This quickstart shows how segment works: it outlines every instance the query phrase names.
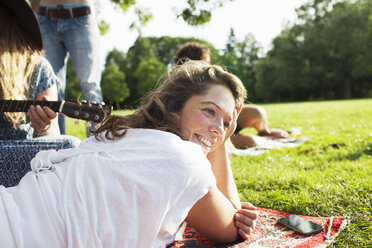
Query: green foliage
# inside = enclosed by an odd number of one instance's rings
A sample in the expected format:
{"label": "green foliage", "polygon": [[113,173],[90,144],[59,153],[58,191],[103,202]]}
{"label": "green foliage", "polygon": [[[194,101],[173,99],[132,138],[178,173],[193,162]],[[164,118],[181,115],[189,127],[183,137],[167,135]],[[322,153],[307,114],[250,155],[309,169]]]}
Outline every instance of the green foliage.
{"label": "green foliage", "polygon": [[207,0],[187,0],[187,7],[184,9],[182,11],[178,16],[178,17],[182,17],[183,20],[190,25],[194,26],[201,25],[207,23],[211,20],[213,10],[218,7],[223,7],[224,3],[230,1],[228,0],[217,0],[213,1]]}
{"label": "green foliage", "polygon": [[98,27],[100,31],[100,35],[105,35],[109,29],[109,25],[106,21],[102,20],[98,23]]}
{"label": "green foliage", "polygon": [[372,9],[372,2],[364,0],[348,1],[313,0],[297,9],[299,19],[298,24],[283,30],[280,35],[273,40],[273,47],[257,66],[257,84],[255,88],[258,99],[262,101],[292,101],[318,99],[334,99],[358,97],[368,97],[372,91],[371,81],[372,77],[372,37],[372,27],[371,23]]}
{"label": "green foliage", "polygon": [[[107,57],[106,62],[114,60],[120,71],[124,73],[131,95],[123,102],[128,106],[136,106],[140,97],[158,81],[153,72],[155,63],[160,67],[159,62],[169,67],[172,63],[174,54],[180,45],[193,40],[206,44],[211,49],[211,59],[212,63],[221,65],[241,79],[248,91],[248,100],[255,103],[260,102],[274,102],[334,99],[372,97],[372,91],[372,2],[364,0],[345,0],[339,1],[323,0],[312,0],[297,9],[299,19],[293,27],[289,25],[272,41],[272,49],[262,58],[262,48],[253,35],[248,33],[243,40],[238,40],[235,36],[234,30],[231,29],[226,46],[223,50],[219,51],[206,41],[189,37],[144,37],[140,36],[126,54],[113,50]],[[192,6],[203,3],[204,0],[187,2]]]}
{"label": "green foliage", "polygon": [[110,63],[105,69],[102,74],[102,79],[101,84],[103,97],[105,102],[111,104],[115,103],[117,109],[120,109],[120,102],[124,101],[130,94],[130,92],[125,81],[125,76],[123,72],[119,71],[117,67],[114,63]]}
{"label": "green foliage", "polygon": [[159,75],[161,75],[166,72],[167,69],[165,65],[154,57],[155,58],[150,58],[149,60],[145,60],[141,61],[141,62],[134,73],[134,77],[136,78],[138,82],[137,87],[137,91],[140,95],[144,95],[148,92],[154,89],[159,79]]}
{"label": "green foliage", "polygon": [[[212,11],[215,9],[223,6],[225,2],[234,1],[232,0],[216,0],[212,1],[206,0],[186,0],[186,6],[176,17],[182,17],[183,20],[190,25],[196,26],[198,25],[202,25],[210,21],[212,16]],[[141,36],[141,28],[147,24],[153,17],[151,12],[148,8],[138,7],[136,0],[109,0],[113,3],[121,8],[125,13],[131,6],[135,6],[135,13],[136,19],[130,24],[129,29],[137,31]],[[102,27],[100,24],[101,32],[107,30],[104,24]]]}
{"label": "green foliage", "polygon": [[[199,39],[191,38],[177,37],[173,38],[168,36],[163,37],[139,37],[126,54],[114,48],[106,57],[105,68],[102,78],[103,84],[108,85],[112,84],[108,82],[114,78],[108,71],[112,72],[113,68],[107,70],[110,65],[114,63],[118,71],[114,73],[122,72],[125,76],[125,80],[130,92],[130,96],[124,99],[119,101],[125,104],[127,108],[129,106],[135,107],[142,96],[155,87],[160,78],[166,71],[167,67],[171,65],[174,55],[179,46],[191,40],[198,41],[205,44],[210,47],[212,60],[217,61],[219,56],[218,51],[209,43]],[[118,101],[113,99],[111,93],[105,90],[102,91],[105,91],[104,95],[105,101],[110,103],[115,102],[118,106]]]}
{"label": "green foliage", "polygon": [[[69,56],[67,64],[66,80],[65,99],[70,101],[83,100],[80,84],[74,67],[71,59]],[[81,96],[81,98],[78,97]]]}
{"label": "green foliage", "polygon": [[112,0],[110,1],[118,5],[122,8],[123,11],[127,11],[129,7],[136,4],[136,0]]}
{"label": "green foliage", "polygon": [[127,63],[126,64],[124,71],[131,94],[127,101],[125,103],[132,106],[136,106],[137,102],[143,95],[137,91],[137,86],[139,83],[139,79],[134,75],[142,61],[148,61],[156,58],[154,52],[154,47],[149,43],[147,39],[140,36],[138,37],[133,46],[129,48],[126,58]]}
{"label": "green foliage", "polygon": [[137,8],[139,7],[135,8],[135,12],[137,19],[130,24],[129,29],[132,30],[136,30],[141,36],[141,28],[147,24],[152,18],[153,17],[149,9],[145,8]]}
{"label": "green foliage", "polygon": [[259,59],[259,55],[261,52],[262,48],[256,40],[252,34],[248,33],[245,37],[243,41],[238,41],[235,36],[234,30],[231,28],[227,43],[222,55],[218,59],[217,63],[222,65],[230,72],[238,76],[242,81],[248,92],[249,100],[252,101],[256,101],[255,97],[256,71],[256,64]]}
{"label": "green foliage", "polygon": [[105,66],[106,68],[109,64],[114,63],[117,65],[119,70],[123,72],[124,72],[127,65],[126,54],[114,48],[114,49],[107,54],[105,62]]}
{"label": "green foliage", "polygon": [[196,13],[192,11],[194,10],[188,9],[184,9],[180,15],[189,25],[191,25],[195,26],[203,24],[209,22],[211,18],[211,13],[205,10],[200,10]]}

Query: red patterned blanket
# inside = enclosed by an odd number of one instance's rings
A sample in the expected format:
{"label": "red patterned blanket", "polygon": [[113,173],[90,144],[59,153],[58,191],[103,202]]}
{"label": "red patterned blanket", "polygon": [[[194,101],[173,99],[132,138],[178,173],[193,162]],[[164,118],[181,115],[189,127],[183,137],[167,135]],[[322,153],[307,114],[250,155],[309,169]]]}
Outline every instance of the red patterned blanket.
{"label": "red patterned blanket", "polygon": [[237,243],[225,245],[217,245],[210,241],[204,238],[192,228],[187,227],[183,235],[183,239],[175,241],[166,248],[233,248],[260,247],[264,248],[268,247],[277,248],[281,247],[306,248],[315,247],[319,248],[329,246],[334,240],[337,235],[344,229],[348,222],[348,217],[319,217],[301,216],[323,226],[324,230],[317,234],[310,236],[304,236],[282,225],[277,224],[277,220],[283,217],[290,215],[289,213],[262,208],[257,208],[259,212],[259,217],[257,221],[256,228],[254,229],[250,239]]}

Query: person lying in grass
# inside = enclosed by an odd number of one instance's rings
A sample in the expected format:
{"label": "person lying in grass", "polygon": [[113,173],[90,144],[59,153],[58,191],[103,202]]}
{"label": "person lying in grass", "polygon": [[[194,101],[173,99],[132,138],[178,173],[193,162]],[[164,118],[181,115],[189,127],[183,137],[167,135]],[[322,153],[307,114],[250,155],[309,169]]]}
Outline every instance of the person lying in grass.
{"label": "person lying in grass", "polygon": [[[289,134],[286,130],[273,128],[272,130],[268,126],[268,119],[266,111],[264,108],[254,104],[245,104],[242,108],[238,117],[236,129],[231,137],[231,141],[234,147],[241,149],[258,146],[265,140],[261,137],[267,137],[275,139],[288,138]],[[188,60],[201,60],[210,63],[210,49],[204,44],[194,41],[190,41],[179,47],[175,54],[173,61],[174,64],[181,64]],[[256,135],[240,133],[241,130],[246,128],[254,128],[258,134]]]}
{"label": "person lying in grass", "polygon": [[[174,66],[157,89],[143,98],[140,106],[133,114],[124,116],[114,115],[107,117],[91,138],[85,139],[78,148],[42,151],[31,162],[32,171],[25,175],[17,186],[8,188],[0,186],[0,238],[13,244],[7,247],[134,247],[138,248],[165,247],[174,241],[176,234],[184,221],[210,240],[219,243],[233,242],[241,238],[246,239],[255,225],[257,214],[248,204],[241,208],[239,199],[227,197],[219,188],[227,188],[226,183],[212,168],[206,156],[223,147],[231,132],[230,128],[236,125],[236,117],[246,97],[246,91],[240,80],[232,74],[225,72],[221,67],[202,62],[191,61],[179,66]],[[219,171],[220,175],[231,172]]]}

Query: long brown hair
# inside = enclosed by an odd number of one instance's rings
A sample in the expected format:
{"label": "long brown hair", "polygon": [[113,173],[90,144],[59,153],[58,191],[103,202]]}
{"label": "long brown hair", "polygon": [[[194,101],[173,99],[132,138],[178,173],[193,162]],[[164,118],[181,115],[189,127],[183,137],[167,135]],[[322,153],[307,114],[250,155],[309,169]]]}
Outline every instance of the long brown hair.
{"label": "long brown hair", "polygon": [[169,71],[167,76],[156,90],[146,95],[141,101],[140,106],[133,114],[125,116],[120,116],[114,115],[107,117],[96,131],[93,131],[97,139],[99,134],[106,131],[105,138],[113,140],[117,137],[123,136],[128,128],[146,128],[171,132],[183,138],[179,130],[178,118],[178,114],[182,109],[186,101],[194,95],[202,95],[207,94],[208,89],[214,85],[223,85],[230,89],[234,98],[236,107],[240,107],[243,104],[246,97],[246,90],[239,78],[232,74],[225,71],[219,66],[200,61],[189,61],[181,65],[176,65]]}
{"label": "long brown hair", "polygon": [[[0,84],[0,99],[7,99],[24,100],[29,97],[25,93],[30,92],[31,76],[37,64],[40,63],[41,57],[41,51],[32,48],[26,33],[19,22],[11,12],[0,3]],[[25,113],[4,113],[5,118],[16,128],[25,120]]]}

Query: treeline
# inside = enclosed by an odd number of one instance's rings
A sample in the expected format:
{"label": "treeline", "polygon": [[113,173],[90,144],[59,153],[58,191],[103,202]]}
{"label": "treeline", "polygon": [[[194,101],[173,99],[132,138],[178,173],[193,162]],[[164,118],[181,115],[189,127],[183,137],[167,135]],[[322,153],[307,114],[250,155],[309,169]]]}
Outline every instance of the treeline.
{"label": "treeline", "polygon": [[[247,34],[243,40],[237,40],[233,29],[230,33],[224,50],[216,50],[213,45],[203,40],[181,37],[139,37],[126,53],[114,49],[107,55],[101,83],[105,102],[112,104],[118,108],[135,107],[142,96],[147,92],[153,89],[172,63],[173,56],[178,47],[188,41],[195,40],[203,43],[210,47],[212,63],[219,64],[240,77],[247,89],[250,103],[340,99],[361,98],[372,97],[372,0],[348,0],[342,1],[322,0],[313,0],[297,9],[298,19],[295,24],[287,27],[272,41],[272,47],[266,54],[262,56],[262,47],[251,34]],[[78,83],[71,64],[68,68],[68,84],[66,92],[67,98],[74,101],[79,93]]]}

